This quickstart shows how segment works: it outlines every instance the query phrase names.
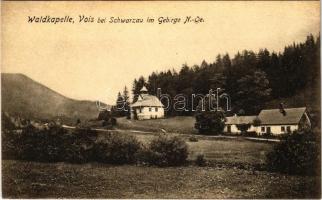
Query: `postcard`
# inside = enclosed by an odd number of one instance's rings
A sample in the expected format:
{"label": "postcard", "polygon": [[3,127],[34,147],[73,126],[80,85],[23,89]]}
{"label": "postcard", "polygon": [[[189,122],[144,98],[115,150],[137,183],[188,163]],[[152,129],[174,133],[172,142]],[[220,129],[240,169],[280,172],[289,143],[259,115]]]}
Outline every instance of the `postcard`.
{"label": "postcard", "polygon": [[106,1],[1,1],[1,160],[2,198],[9,198],[132,199],[281,199],[321,199],[321,128],[320,1]]}

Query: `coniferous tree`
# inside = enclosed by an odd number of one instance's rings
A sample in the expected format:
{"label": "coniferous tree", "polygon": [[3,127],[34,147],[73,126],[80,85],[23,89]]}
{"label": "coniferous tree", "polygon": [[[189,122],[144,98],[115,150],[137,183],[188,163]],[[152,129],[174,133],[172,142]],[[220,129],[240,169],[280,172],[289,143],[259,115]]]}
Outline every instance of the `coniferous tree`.
{"label": "coniferous tree", "polygon": [[125,85],[123,92],[124,109],[123,116],[127,116],[125,117],[130,118],[130,111],[131,113],[130,108],[129,93],[127,88]]}
{"label": "coniferous tree", "polygon": [[[316,38],[309,34],[305,42],[293,44],[285,47],[283,52],[270,52],[266,49],[260,49],[258,53],[246,50],[239,52],[232,58],[227,54],[221,55],[217,55],[213,63],[208,63],[204,61],[199,65],[189,66],[185,63],[178,72],[171,70],[159,72],[153,72],[148,78],[146,83],[143,77],[134,80],[132,92],[134,97],[133,102],[137,101],[137,95],[144,84],[148,87],[149,93],[155,95],[157,88],[161,88],[163,94],[168,94],[173,97],[177,94],[182,94],[186,96],[187,109],[191,109],[191,94],[207,94],[210,89],[223,88],[225,93],[229,94],[233,108],[233,112],[237,113],[239,109],[244,109],[247,114],[256,112],[259,108],[263,107],[269,98],[277,99],[290,97],[299,93],[308,87],[314,97],[314,91],[320,91],[314,88],[319,88],[320,72],[320,35]],[[178,112],[171,108],[165,113],[168,115],[189,115],[193,112]],[[259,95],[257,99],[248,98],[250,94],[255,95]],[[299,106],[303,106],[304,102],[298,102]],[[247,96],[247,90],[251,90]],[[256,85],[247,86],[254,83]],[[251,102],[255,102],[252,106]],[[269,88],[272,91],[268,92]]]}
{"label": "coniferous tree", "polygon": [[146,83],[146,82],[143,76],[141,76],[138,80],[134,80],[132,89],[133,97],[133,101],[132,101],[133,103],[137,101],[139,93],[140,93],[140,91],[142,88]]}
{"label": "coniferous tree", "polygon": [[115,111],[117,116],[123,116],[124,110],[124,99],[120,92],[118,92],[118,94],[116,104],[116,109]]}

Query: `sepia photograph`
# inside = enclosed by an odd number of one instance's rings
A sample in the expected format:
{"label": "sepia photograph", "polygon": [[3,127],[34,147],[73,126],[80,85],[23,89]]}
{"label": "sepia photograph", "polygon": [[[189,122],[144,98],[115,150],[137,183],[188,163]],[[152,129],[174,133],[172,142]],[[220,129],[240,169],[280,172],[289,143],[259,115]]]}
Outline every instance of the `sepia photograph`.
{"label": "sepia photograph", "polygon": [[242,199],[321,199],[321,122],[320,1],[36,1],[1,1],[1,197],[5,199]]}

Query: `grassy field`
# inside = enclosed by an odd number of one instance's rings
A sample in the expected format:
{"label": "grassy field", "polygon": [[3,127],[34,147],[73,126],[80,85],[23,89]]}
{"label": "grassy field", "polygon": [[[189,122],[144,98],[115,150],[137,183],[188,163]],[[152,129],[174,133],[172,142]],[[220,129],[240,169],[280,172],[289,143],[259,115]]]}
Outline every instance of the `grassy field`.
{"label": "grassy field", "polygon": [[231,165],[256,165],[265,163],[265,156],[267,152],[271,151],[272,147],[272,144],[255,142],[243,140],[200,140],[197,142],[188,142],[190,154],[190,159],[194,159],[199,154],[204,154],[206,159],[218,163],[226,164]]}
{"label": "grassy field", "polygon": [[[260,142],[250,141],[242,138],[232,139],[221,139],[217,138],[209,140],[206,136],[202,139],[204,137],[200,136],[197,142],[190,142],[188,137],[183,134],[172,134],[184,139],[187,142],[189,151],[189,160],[194,160],[198,154],[203,154],[206,159],[214,163],[227,165],[232,166],[239,166],[243,165],[248,166],[252,166],[264,164],[265,162],[266,153],[272,150],[273,146],[273,143]],[[120,134],[124,134],[135,135],[142,143],[147,144],[155,137],[161,133],[151,134],[130,133],[126,131],[118,132]]]}
{"label": "grassy field", "polygon": [[161,128],[168,132],[175,133],[177,133],[194,134],[199,132],[194,128],[195,119],[194,117],[184,116],[176,116],[178,117],[174,117],[163,119],[143,120],[144,121],[134,120],[129,120],[125,118],[118,118],[117,120],[117,124],[118,122],[117,128],[124,129],[128,129],[146,131],[152,131],[161,132]]}
{"label": "grassy field", "polygon": [[4,160],[2,163],[2,175],[3,197],[6,198],[314,198],[318,197],[318,180],[314,177],[290,176],[262,171],[251,171],[234,168],[204,167],[189,166],[164,168],[137,166],[116,166],[94,163],[87,164],[43,163],[20,161]]}

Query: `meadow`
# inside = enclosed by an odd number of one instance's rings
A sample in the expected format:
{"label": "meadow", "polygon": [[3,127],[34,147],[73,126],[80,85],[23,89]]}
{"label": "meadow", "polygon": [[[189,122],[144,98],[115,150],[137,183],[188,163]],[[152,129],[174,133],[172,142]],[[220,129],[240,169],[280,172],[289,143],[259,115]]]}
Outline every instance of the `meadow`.
{"label": "meadow", "polygon": [[[250,141],[241,137],[233,138],[210,138],[206,136],[198,136],[195,142],[190,141],[191,134],[181,134],[190,129],[194,119],[187,117],[178,117],[168,121],[163,119],[144,121],[128,121],[122,117],[116,130],[111,131],[120,134],[135,135],[143,144],[147,144],[155,137],[165,131],[182,138],[187,142],[189,153],[187,165],[176,167],[162,167],[139,165],[115,165],[92,162],[84,164],[72,164],[63,162],[53,163],[46,163],[16,160],[2,160],[2,181],[4,198],[319,198],[320,180],[318,176],[300,176],[269,172],[265,170],[266,154],[272,150],[274,143]],[[202,168],[194,162],[198,154],[203,154],[208,164]],[[103,138],[107,131],[99,131],[99,137]],[[134,132],[129,130],[139,130],[147,132]],[[179,120],[182,124],[178,124]]]}
{"label": "meadow", "polygon": [[253,171],[235,168],[217,167],[201,167],[195,166],[169,167],[165,168],[155,167],[124,165],[117,166],[98,163],[78,164],[56,163],[43,163],[24,161],[4,160],[2,163],[2,185],[3,187],[2,194],[4,198],[314,198],[318,198],[319,185],[318,178],[314,177],[298,176],[291,176],[263,171]]}
{"label": "meadow", "polygon": [[173,133],[188,134],[195,134],[199,132],[194,128],[195,118],[196,117],[188,116],[177,116],[175,117],[174,117],[162,119],[142,120],[143,121],[135,120],[129,120],[124,117],[120,118],[117,118],[117,128],[124,129],[138,130],[145,131],[151,131],[160,132],[164,131]]}

